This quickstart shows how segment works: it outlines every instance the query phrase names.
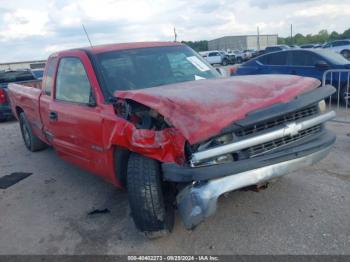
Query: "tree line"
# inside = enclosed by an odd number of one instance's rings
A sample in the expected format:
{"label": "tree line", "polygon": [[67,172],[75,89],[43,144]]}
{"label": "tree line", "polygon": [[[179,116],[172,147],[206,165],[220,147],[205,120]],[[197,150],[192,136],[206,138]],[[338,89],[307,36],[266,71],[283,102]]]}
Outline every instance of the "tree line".
{"label": "tree line", "polygon": [[[311,44],[322,44],[331,41],[345,39],[350,39],[350,28],[341,33],[334,31],[330,33],[324,29],[320,31],[316,34],[310,34],[304,35],[300,33],[295,34],[292,38],[290,37],[278,37],[278,44],[296,45]],[[189,46],[197,52],[202,51],[208,51],[208,40],[201,40],[199,41],[183,41],[181,42]]]}
{"label": "tree line", "polygon": [[294,44],[298,45],[309,44],[323,44],[330,41],[345,39],[350,39],[350,28],[341,33],[334,31],[333,30],[330,34],[327,30],[324,29],[320,31],[316,34],[310,34],[304,35],[299,33],[295,34],[291,39],[290,35],[289,37],[282,38],[284,37],[278,37],[278,44],[285,44],[290,45]]}

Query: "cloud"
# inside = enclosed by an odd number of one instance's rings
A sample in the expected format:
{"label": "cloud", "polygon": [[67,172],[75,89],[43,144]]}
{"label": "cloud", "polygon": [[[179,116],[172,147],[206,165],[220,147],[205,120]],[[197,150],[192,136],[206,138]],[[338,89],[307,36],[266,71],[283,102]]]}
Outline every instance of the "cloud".
{"label": "cloud", "polygon": [[173,28],[176,27],[179,40],[208,40],[227,35],[255,34],[258,26],[261,34],[278,34],[284,36],[289,35],[290,24],[293,23],[296,32],[305,33],[316,33],[322,29],[341,32],[349,27],[348,21],[350,6],[350,0],[343,0],[339,5],[330,0],[293,0],[261,0],[239,1],[221,0],[217,1],[207,0],[196,1],[180,0],[89,0],[38,0],[34,1],[20,0],[13,0],[0,7],[0,47],[2,51],[1,62],[46,58],[51,52],[62,49],[87,46],[88,42],[82,27],[84,24],[94,45],[105,43],[160,40],[165,41],[173,40]]}
{"label": "cloud", "polygon": [[25,38],[29,36],[36,36],[40,35],[43,36],[47,33],[45,25],[48,21],[48,17],[47,14],[34,10],[23,9],[19,9],[13,12],[7,12],[3,14],[2,24],[6,24],[6,28],[0,31],[1,41],[5,41],[15,39],[20,39]]}
{"label": "cloud", "polygon": [[309,17],[319,17],[323,16],[323,18],[327,17],[327,20],[331,18],[336,18],[340,16],[349,16],[350,14],[350,5],[348,4],[324,4],[326,5],[318,6],[313,6],[312,8],[308,8],[300,10],[295,11],[295,16],[308,18]]}
{"label": "cloud", "polygon": [[264,9],[265,9],[269,7],[274,7],[282,5],[295,4],[299,4],[299,5],[304,3],[316,1],[317,0],[250,0],[250,6],[258,7]]}

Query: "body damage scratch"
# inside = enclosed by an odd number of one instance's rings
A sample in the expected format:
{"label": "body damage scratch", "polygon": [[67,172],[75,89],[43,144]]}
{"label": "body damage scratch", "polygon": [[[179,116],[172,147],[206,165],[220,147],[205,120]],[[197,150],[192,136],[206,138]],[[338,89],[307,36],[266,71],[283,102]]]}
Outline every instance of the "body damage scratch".
{"label": "body damage scratch", "polygon": [[201,142],[219,133],[223,129],[238,120],[245,118],[247,114],[253,111],[271,106],[278,103],[285,103],[304,93],[312,90],[318,87],[321,83],[316,79],[296,76],[282,75],[258,75],[260,76],[236,77],[221,79],[214,79],[186,82],[137,90],[119,91],[115,92],[114,96],[120,99],[126,99],[135,101],[148,107],[154,110],[163,116],[170,125],[175,127],[186,139],[191,145]]}
{"label": "body damage scratch", "polygon": [[163,162],[174,162],[179,164],[183,164],[185,160],[184,149],[185,143],[185,139],[176,128],[168,128],[158,131],[154,130],[138,129],[131,123],[125,120],[123,120],[114,125],[110,138],[109,145],[118,145],[129,149],[129,150],[146,156]]}

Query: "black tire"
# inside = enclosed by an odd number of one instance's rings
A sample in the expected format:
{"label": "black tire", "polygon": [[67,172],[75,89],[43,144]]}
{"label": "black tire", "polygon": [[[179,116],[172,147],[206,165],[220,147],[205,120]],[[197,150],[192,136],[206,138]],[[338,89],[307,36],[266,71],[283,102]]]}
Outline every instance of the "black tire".
{"label": "black tire", "polygon": [[26,147],[29,151],[34,152],[42,150],[46,148],[47,148],[47,144],[46,144],[40,140],[37,136],[33,134],[31,127],[26,117],[24,112],[22,112],[21,114],[20,112],[19,120],[21,132],[24,143]]}
{"label": "black tire", "polygon": [[131,215],[137,228],[145,234],[149,238],[155,238],[164,236],[168,234],[172,231],[174,223],[174,210],[175,192],[171,184],[162,183],[160,166],[159,162],[149,158],[144,157],[135,153],[131,153],[129,157],[128,166],[127,183],[128,197],[131,211]]}
{"label": "black tire", "polygon": [[350,60],[350,50],[343,50],[342,52],[341,50],[341,55],[345,58],[349,60]]}
{"label": "black tire", "polygon": [[223,59],[222,64],[224,66],[228,65],[228,60],[227,59]]}
{"label": "black tire", "polygon": [[243,61],[244,60],[240,57],[239,56],[236,60],[238,64],[241,64]]}

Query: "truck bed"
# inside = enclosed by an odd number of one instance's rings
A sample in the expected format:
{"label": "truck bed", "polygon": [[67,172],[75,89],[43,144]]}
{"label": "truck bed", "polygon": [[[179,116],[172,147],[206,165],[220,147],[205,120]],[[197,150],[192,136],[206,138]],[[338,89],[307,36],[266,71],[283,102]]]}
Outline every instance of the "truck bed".
{"label": "truck bed", "polygon": [[41,94],[42,84],[42,80],[35,80],[31,81],[18,83],[10,83],[8,87],[10,103],[11,105],[12,111],[16,118],[18,119],[20,111],[25,111],[26,115],[32,126],[40,129],[42,125],[40,117],[39,104],[39,99]]}

